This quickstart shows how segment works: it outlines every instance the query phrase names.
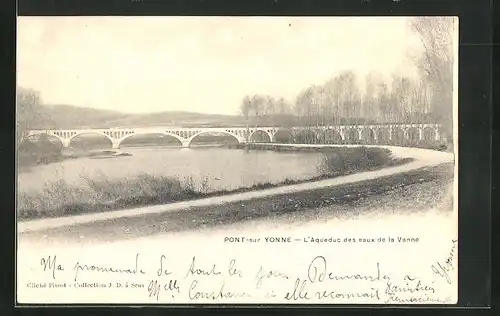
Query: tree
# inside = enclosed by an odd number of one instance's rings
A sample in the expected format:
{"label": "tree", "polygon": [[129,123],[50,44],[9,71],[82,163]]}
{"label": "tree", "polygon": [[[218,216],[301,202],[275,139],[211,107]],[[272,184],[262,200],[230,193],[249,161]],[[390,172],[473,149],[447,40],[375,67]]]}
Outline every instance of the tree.
{"label": "tree", "polygon": [[42,102],[41,98],[40,93],[32,89],[28,89],[21,87],[17,87],[16,100],[16,122],[17,120],[16,129],[16,142],[18,146],[28,130],[32,129],[37,120],[40,119],[41,114],[42,110]]}
{"label": "tree", "polygon": [[279,98],[277,102],[276,103],[276,114],[280,115],[281,116],[288,114],[290,114],[291,110],[291,108],[289,104],[283,99],[285,98]]}
{"label": "tree", "polygon": [[397,122],[404,122],[405,118],[410,117],[411,110],[409,102],[409,98],[412,84],[409,78],[394,76],[392,83],[392,93],[391,93],[393,101],[389,104],[392,108],[389,109],[392,116],[392,121]]}
{"label": "tree", "polygon": [[359,117],[361,99],[360,95],[359,88],[356,82],[356,77],[354,73],[350,71],[345,71],[337,77],[339,92],[340,109],[341,115],[344,120],[348,120],[348,124],[354,123],[353,119]]}
{"label": "tree", "polygon": [[244,117],[245,117],[246,125],[246,130],[247,128],[246,134],[246,138],[248,138],[249,132],[249,116],[251,109],[251,101],[249,97],[247,96],[245,96],[240,106],[240,110]]}
{"label": "tree", "polygon": [[255,120],[255,126],[257,127],[259,123],[259,116],[262,112],[263,110],[263,106],[265,102],[265,98],[259,95],[254,95],[251,99],[250,103],[251,105],[251,111],[253,112]]}
{"label": "tree", "polygon": [[326,95],[325,90],[323,86],[314,86],[313,89],[313,99],[312,97],[313,105],[313,110],[316,123],[317,126],[324,126],[325,124],[325,116],[328,116],[328,109],[326,105]]}
{"label": "tree", "polygon": [[263,116],[265,120],[265,124],[267,125],[270,120],[273,126],[275,125],[275,121],[276,105],[276,100],[271,96],[267,96],[264,98],[263,111]]}
{"label": "tree", "polygon": [[256,126],[260,124],[277,126],[275,125],[293,125],[293,121],[292,114],[293,116],[292,106],[282,98],[276,98],[272,96],[256,95],[251,96],[253,97],[245,96],[240,105],[240,111],[247,123],[247,128],[250,124],[250,122]]}
{"label": "tree", "polygon": [[419,36],[422,46],[423,52],[415,62],[420,71],[422,77],[432,89],[431,103],[433,115],[438,121],[442,123],[445,133],[450,137],[452,133],[453,93],[453,64],[454,60],[453,49],[453,40],[454,20],[452,17],[418,17],[410,20],[410,29]]}
{"label": "tree", "polygon": [[248,122],[249,116],[251,109],[251,101],[249,97],[247,96],[245,96],[240,106],[240,110],[246,121]]}
{"label": "tree", "polygon": [[374,119],[374,115],[376,114],[375,109],[376,102],[375,85],[374,77],[372,74],[368,74],[365,79],[365,92],[362,98],[361,109],[362,116],[366,124],[367,123]]}
{"label": "tree", "polygon": [[276,109],[277,122],[278,120],[280,126],[285,126],[293,125],[293,121],[290,120],[293,113],[291,104],[287,102],[286,102],[284,98],[279,98],[276,103]]}
{"label": "tree", "polygon": [[377,85],[377,99],[376,99],[378,115],[378,121],[384,123],[388,123],[390,120],[390,111],[392,99],[387,85],[385,82],[379,82]]}
{"label": "tree", "polygon": [[325,103],[328,108],[328,115],[330,116],[330,120],[333,124],[338,125],[340,117],[340,93],[341,95],[339,77],[334,77],[326,82],[323,87],[325,95]]}
{"label": "tree", "polygon": [[411,119],[412,123],[427,123],[427,117],[430,111],[429,96],[429,87],[421,80],[418,82],[413,82],[410,91],[409,99],[409,103],[411,107]]}
{"label": "tree", "polygon": [[300,123],[301,125],[305,121],[308,127],[312,126],[313,98],[313,86],[312,86],[300,92],[296,99],[295,106],[295,111],[298,117]]}

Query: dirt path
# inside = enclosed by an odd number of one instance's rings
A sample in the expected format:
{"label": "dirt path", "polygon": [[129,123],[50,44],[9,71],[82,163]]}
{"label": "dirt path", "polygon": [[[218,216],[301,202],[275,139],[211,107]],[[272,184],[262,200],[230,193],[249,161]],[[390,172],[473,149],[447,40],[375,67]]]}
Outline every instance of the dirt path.
{"label": "dirt path", "polygon": [[[91,235],[108,240],[118,238],[118,236],[146,235],[168,231],[176,231],[180,229],[195,229],[253,218],[265,217],[271,213],[275,215],[305,209],[321,208],[327,205],[343,203],[384,193],[395,188],[424,182],[451,181],[453,173],[452,154],[409,148],[397,148],[392,150],[397,157],[411,157],[416,159],[413,163],[371,172],[365,172],[338,178],[237,194],[142,208],[53,219],[47,219],[18,223],[18,232],[23,236],[49,238],[63,235],[69,238],[83,239]],[[156,224],[168,222],[168,226]]]}

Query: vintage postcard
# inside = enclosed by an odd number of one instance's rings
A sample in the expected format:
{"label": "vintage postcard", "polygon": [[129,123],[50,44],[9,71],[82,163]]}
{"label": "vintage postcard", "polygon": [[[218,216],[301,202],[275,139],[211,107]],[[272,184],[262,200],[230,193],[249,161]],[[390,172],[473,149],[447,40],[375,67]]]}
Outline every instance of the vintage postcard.
{"label": "vintage postcard", "polygon": [[458,17],[18,17],[17,48],[17,211],[17,304],[27,304],[435,304],[456,304],[458,296],[457,120],[458,94]]}

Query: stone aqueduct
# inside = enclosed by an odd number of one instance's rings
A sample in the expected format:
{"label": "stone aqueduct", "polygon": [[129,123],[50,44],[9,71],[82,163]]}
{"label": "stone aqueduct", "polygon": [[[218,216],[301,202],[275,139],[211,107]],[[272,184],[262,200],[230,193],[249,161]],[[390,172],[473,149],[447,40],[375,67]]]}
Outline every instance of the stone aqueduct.
{"label": "stone aqueduct", "polygon": [[288,133],[293,137],[307,133],[318,140],[328,139],[330,143],[340,142],[345,143],[374,142],[384,144],[397,138],[404,141],[420,141],[424,140],[435,141],[440,140],[440,126],[436,124],[394,124],[390,125],[360,125],[338,126],[303,127],[284,128],[278,127],[253,127],[248,129],[244,127],[226,128],[126,128],[92,129],[52,130],[32,130],[26,134],[25,138],[43,134],[54,136],[59,139],[64,147],[70,147],[73,139],[84,134],[96,134],[101,135],[109,139],[114,149],[119,148],[123,141],[135,135],[159,134],[173,137],[180,141],[183,147],[189,147],[194,139],[200,135],[210,133],[217,133],[229,135],[235,138],[239,143],[254,142],[254,136],[260,134],[267,138],[267,142],[275,142],[277,134],[284,131]]}

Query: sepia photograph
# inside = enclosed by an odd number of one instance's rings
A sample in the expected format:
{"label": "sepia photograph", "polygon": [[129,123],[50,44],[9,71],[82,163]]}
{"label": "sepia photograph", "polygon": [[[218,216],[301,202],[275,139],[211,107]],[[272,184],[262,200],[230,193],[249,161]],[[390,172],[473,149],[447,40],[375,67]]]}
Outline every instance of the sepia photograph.
{"label": "sepia photograph", "polygon": [[156,17],[24,16],[17,19],[16,170],[16,295],[18,304],[123,304],[127,305],[266,304],[456,304],[458,297],[458,18],[434,16],[388,17]]}

